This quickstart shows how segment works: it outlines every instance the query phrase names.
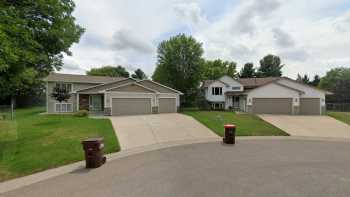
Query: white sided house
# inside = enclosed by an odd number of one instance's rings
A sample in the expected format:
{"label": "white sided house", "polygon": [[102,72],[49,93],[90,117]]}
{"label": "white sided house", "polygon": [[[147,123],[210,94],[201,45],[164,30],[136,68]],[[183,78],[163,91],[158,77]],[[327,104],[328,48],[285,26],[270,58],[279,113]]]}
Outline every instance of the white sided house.
{"label": "white sided house", "polygon": [[325,100],[326,94],[330,94],[332,93],[307,85],[303,84],[291,79],[284,77],[251,78],[234,79],[228,76],[224,76],[216,80],[207,80],[203,82],[201,87],[207,100],[210,104],[212,109],[229,109],[258,114],[274,114],[305,115],[320,115],[325,114]]}
{"label": "white sided house", "polygon": [[[180,103],[179,98],[182,93],[171,88],[150,80],[138,80],[130,78],[123,78],[107,77],[65,74],[52,73],[46,78],[47,108],[47,113],[70,113],[82,110],[87,110],[91,113],[116,116],[121,115],[133,115],[159,113],[173,113],[177,112]],[[68,100],[61,103],[51,96],[55,86],[67,88],[71,95]]]}

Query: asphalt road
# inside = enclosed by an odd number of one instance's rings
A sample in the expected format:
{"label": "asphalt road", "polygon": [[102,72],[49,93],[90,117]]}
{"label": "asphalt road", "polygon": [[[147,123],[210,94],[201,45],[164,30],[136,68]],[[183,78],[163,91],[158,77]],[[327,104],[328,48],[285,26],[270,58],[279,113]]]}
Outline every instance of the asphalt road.
{"label": "asphalt road", "polygon": [[350,196],[350,142],[343,142],[292,140],[247,140],[238,142],[235,146],[226,146],[219,143],[210,143],[194,144],[164,149],[130,156],[109,162],[101,168],[93,170],[81,170],[41,182],[4,194],[3,196],[10,197],[14,196],[19,197],[23,196],[30,197],[90,197],[131,197],[136,196],[159,197],[170,196],[179,197],[184,196],[233,197],[259,197],[309,197]]}

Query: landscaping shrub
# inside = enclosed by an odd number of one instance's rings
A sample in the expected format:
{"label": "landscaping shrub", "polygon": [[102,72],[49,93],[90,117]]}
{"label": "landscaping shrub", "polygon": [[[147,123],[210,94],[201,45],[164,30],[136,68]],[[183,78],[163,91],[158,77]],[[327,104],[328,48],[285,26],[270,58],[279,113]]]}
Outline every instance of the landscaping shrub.
{"label": "landscaping shrub", "polygon": [[88,113],[90,113],[86,110],[81,110],[77,112],[74,114],[74,116],[79,117],[84,117],[88,116]]}

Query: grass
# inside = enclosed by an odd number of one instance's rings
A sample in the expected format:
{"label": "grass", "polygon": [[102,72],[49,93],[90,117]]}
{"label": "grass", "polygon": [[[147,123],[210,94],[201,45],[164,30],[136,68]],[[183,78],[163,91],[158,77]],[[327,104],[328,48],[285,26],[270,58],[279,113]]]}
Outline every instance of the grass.
{"label": "grass", "polygon": [[268,123],[261,119],[257,116],[252,114],[237,114],[233,112],[217,111],[185,111],[182,113],[193,117],[200,122],[209,128],[214,132],[220,136],[224,136],[224,131],[223,124],[234,124],[237,126],[236,131],[236,136],[287,136],[288,134],[276,127]]}
{"label": "grass", "polygon": [[113,128],[109,119],[90,119],[86,117],[75,117],[71,115],[39,115],[45,109],[36,107],[32,108],[16,110],[16,120],[12,121],[8,121],[0,120],[0,181],[2,181],[17,177],[26,175],[82,160],[84,159],[81,140],[90,137],[104,137],[105,143],[104,151],[107,153],[119,151],[120,148],[114,132]]}
{"label": "grass", "polygon": [[350,112],[328,112],[327,114],[332,117],[338,120],[348,124],[350,125]]}

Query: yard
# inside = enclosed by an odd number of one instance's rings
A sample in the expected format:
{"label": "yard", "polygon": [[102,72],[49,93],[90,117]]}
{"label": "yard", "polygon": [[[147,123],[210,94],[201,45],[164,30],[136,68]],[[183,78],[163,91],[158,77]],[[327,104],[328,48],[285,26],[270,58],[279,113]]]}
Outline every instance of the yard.
{"label": "yard", "polygon": [[328,112],[327,114],[332,117],[338,120],[348,124],[350,125],[350,112]]}
{"label": "yard", "polygon": [[224,132],[223,124],[235,124],[237,127],[236,131],[236,135],[241,136],[287,136],[288,134],[276,127],[266,122],[255,115],[251,114],[237,114],[233,112],[217,111],[197,111],[195,110],[187,111],[186,110],[182,113],[189,115],[193,117],[200,122],[205,125],[220,136],[223,136]]}
{"label": "yard", "polygon": [[16,120],[12,121],[8,121],[0,120],[0,181],[30,174],[81,160],[84,158],[81,144],[81,140],[90,137],[102,136],[105,140],[105,153],[120,151],[120,148],[113,129],[109,119],[90,119],[86,117],[75,117],[71,115],[39,115],[45,110],[42,108],[29,108],[16,110]]}

